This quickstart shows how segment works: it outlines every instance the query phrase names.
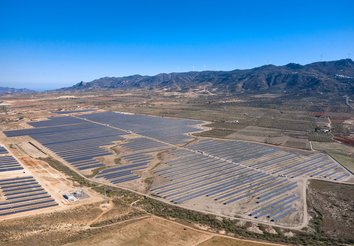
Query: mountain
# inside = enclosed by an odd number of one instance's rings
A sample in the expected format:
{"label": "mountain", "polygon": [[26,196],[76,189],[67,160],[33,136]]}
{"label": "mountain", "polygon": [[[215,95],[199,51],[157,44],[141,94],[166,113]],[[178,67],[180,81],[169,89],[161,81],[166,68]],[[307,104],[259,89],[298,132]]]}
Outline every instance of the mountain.
{"label": "mountain", "polygon": [[35,91],[27,89],[24,88],[20,89],[5,87],[0,87],[0,95],[7,94],[25,93],[32,93]]}
{"label": "mountain", "polygon": [[90,82],[81,82],[71,87],[61,89],[64,90],[83,90],[106,89],[162,89],[176,91],[188,91],[192,89],[205,89],[213,92],[244,93],[270,92],[275,93],[279,92],[294,93],[327,93],[354,94],[354,62],[350,59],[343,59],[335,61],[319,62],[303,65],[292,63],[283,66],[267,65],[250,69],[226,71],[211,71],[172,73],[163,73],[152,76],[135,75],[123,77],[106,77],[94,80]]}

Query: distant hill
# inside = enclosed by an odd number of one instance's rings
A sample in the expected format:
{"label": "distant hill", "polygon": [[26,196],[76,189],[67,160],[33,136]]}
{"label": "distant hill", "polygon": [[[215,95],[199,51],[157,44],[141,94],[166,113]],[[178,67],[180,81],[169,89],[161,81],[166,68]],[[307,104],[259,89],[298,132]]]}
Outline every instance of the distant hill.
{"label": "distant hill", "polygon": [[24,88],[20,89],[5,87],[0,87],[0,95],[7,94],[24,93],[32,93],[35,91],[27,89]]}
{"label": "distant hill", "polygon": [[250,69],[226,71],[209,71],[173,73],[163,73],[152,76],[135,75],[123,77],[106,77],[94,80],[90,82],[81,82],[71,87],[60,89],[63,90],[83,90],[106,89],[133,89],[137,88],[152,89],[162,89],[174,91],[188,91],[192,89],[204,89],[212,92],[245,93],[270,92],[275,93],[281,92],[292,93],[329,93],[350,94],[354,94],[354,62],[350,59],[344,59],[335,61],[319,62],[303,65],[292,63],[283,66],[267,65]]}

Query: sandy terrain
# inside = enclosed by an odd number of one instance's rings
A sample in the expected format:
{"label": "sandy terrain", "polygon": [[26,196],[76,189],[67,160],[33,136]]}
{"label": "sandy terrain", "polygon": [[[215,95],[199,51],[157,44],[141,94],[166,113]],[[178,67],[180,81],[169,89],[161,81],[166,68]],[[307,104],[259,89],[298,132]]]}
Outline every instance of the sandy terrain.
{"label": "sandy terrain", "polygon": [[31,157],[34,158],[46,158],[47,156],[44,152],[37,148],[33,143],[29,142],[22,142],[17,145],[17,146]]}
{"label": "sandy terrain", "polygon": [[151,246],[158,245],[195,245],[209,238],[210,235],[202,233],[180,226],[166,222],[157,218],[147,218],[140,221],[131,223],[127,225],[109,229],[102,233],[67,245],[76,245],[80,246],[93,245],[99,246],[114,245],[153,245]]}

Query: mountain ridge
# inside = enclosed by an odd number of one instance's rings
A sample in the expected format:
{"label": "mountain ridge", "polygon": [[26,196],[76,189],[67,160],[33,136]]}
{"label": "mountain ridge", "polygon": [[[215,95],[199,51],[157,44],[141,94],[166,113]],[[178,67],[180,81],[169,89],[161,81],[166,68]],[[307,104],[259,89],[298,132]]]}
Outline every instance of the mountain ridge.
{"label": "mountain ridge", "polygon": [[84,90],[107,89],[161,89],[175,91],[187,91],[193,89],[203,88],[215,92],[241,93],[272,92],[303,93],[323,93],[330,92],[343,94],[354,93],[354,62],[350,59],[342,59],[334,61],[323,61],[302,65],[295,63],[290,63],[281,66],[271,65],[271,64],[249,69],[236,69],[229,71],[200,71],[161,73],[152,76],[142,75],[134,75],[119,77],[105,77],[94,80],[90,82],[81,82],[69,87],[63,88],[59,90]]}
{"label": "mountain ridge", "polygon": [[32,93],[36,91],[25,88],[19,88],[3,87],[0,86],[0,95],[7,94],[24,93]]}

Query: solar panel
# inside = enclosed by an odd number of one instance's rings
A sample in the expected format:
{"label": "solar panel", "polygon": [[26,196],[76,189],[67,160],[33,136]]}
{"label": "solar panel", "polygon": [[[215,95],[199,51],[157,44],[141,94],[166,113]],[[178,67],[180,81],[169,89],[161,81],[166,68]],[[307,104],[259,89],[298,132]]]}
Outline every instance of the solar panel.
{"label": "solar panel", "polygon": [[137,176],[131,176],[133,177],[122,178],[124,179],[113,180],[112,183],[115,184],[129,181],[140,178]]}
{"label": "solar panel", "polygon": [[8,152],[4,147],[0,146],[0,154],[7,154]]}

